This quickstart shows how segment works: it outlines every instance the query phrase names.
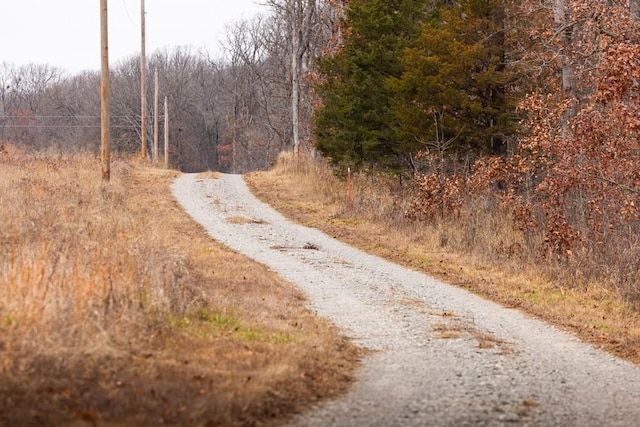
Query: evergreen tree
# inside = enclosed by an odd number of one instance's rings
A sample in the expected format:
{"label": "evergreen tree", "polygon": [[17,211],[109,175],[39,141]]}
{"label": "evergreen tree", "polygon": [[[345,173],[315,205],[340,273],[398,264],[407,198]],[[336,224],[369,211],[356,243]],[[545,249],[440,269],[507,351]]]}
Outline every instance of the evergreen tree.
{"label": "evergreen tree", "polygon": [[337,163],[345,161],[354,165],[375,163],[393,169],[401,167],[407,153],[394,125],[396,118],[393,108],[394,88],[388,83],[402,76],[401,53],[415,42],[420,31],[420,23],[425,19],[428,0],[352,0],[347,9],[344,24],[344,47],[337,55],[321,61],[320,65],[324,80],[317,88],[323,104],[316,114],[317,149]]}
{"label": "evergreen tree", "polygon": [[456,3],[443,2],[434,11],[431,17],[422,27],[422,32],[416,45],[405,50],[401,62],[404,72],[392,85],[399,95],[394,105],[397,122],[396,129],[405,141],[416,140],[421,142],[426,149],[444,152],[448,150],[499,153],[503,151],[505,138],[513,133],[515,101],[507,89],[514,77],[504,65],[505,35],[503,30],[504,12],[502,0],[464,0]]}

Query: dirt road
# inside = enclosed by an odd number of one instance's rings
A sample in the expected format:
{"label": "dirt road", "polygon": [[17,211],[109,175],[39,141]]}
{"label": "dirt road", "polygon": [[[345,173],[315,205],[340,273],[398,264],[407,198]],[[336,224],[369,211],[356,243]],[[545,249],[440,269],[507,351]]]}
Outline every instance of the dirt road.
{"label": "dirt road", "polygon": [[224,175],[218,179],[201,179],[194,175],[182,175],[173,184],[174,194],[187,212],[203,225],[213,238],[266,265],[302,289],[308,295],[312,310],[332,321],[359,345],[372,350],[358,376],[358,382],[347,395],[296,418],[291,425],[308,426],[507,426],[634,426],[640,421],[640,368],[610,356],[564,333],[511,309],[504,308],[459,289],[352,248],[316,230],[294,224],[252,196],[240,175]]}

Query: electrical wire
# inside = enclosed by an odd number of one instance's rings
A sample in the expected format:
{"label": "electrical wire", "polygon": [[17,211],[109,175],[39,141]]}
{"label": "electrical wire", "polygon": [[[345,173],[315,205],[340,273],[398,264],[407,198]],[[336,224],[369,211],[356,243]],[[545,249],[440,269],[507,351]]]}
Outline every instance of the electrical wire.
{"label": "electrical wire", "polygon": [[[66,116],[44,115],[38,115],[36,116],[9,116],[0,118],[1,119],[29,119],[52,118],[76,119],[86,118],[98,118],[102,117],[98,115],[93,116],[93,115]],[[113,116],[112,114],[111,118],[129,118],[132,116]]]}
{"label": "electrical wire", "polygon": [[[102,127],[99,125],[0,125],[0,129],[32,129],[36,128],[41,129],[64,129],[85,128],[89,129],[90,128],[100,129]],[[128,129],[135,128],[135,126],[123,126],[111,125],[110,128],[113,129]]]}
{"label": "electrical wire", "polygon": [[127,7],[126,2],[127,1],[123,0],[122,3],[123,5],[127,16],[132,25],[136,25],[133,21],[132,17],[131,16]]}

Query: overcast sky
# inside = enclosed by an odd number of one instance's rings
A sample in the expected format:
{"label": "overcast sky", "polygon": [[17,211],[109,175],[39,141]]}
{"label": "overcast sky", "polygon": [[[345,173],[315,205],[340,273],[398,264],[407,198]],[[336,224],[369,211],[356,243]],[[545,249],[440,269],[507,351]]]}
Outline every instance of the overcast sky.
{"label": "overcast sky", "polygon": [[[21,65],[32,63],[49,64],[76,73],[85,70],[100,70],[100,0],[5,0],[0,6],[0,63],[5,62]],[[147,53],[151,54],[156,48],[190,45],[195,49],[206,48],[214,52],[219,52],[219,41],[223,39],[225,24],[245,18],[249,18],[265,10],[258,0],[145,0],[147,39]],[[140,0],[108,0],[109,26],[109,56],[111,65],[128,56],[140,54]]]}

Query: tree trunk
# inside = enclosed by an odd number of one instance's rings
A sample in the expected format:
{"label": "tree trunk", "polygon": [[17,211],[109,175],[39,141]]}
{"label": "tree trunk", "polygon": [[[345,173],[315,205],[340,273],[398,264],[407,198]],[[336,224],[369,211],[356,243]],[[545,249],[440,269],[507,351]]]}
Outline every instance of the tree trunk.
{"label": "tree trunk", "polygon": [[640,0],[629,0],[629,5],[630,13],[632,20],[636,21],[640,20]]}
{"label": "tree trunk", "polygon": [[562,136],[567,137],[569,130],[568,123],[569,119],[577,114],[577,102],[578,98],[576,88],[576,70],[572,60],[571,53],[573,49],[572,45],[573,41],[576,23],[571,20],[570,13],[566,5],[566,0],[554,0],[553,8],[554,18],[554,22],[560,43],[559,61],[560,61],[562,80],[562,88],[565,97],[571,100],[571,106],[565,113],[561,124]]}
{"label": "tree trunk", "polygon": [[297,4],[298,0],[292,2],[293,8],[292,12],[293,20],[291,24],[292,50],[291,54],[292,78],[291,104],[293,143],[294,154],[298,155],[300,148],[299,130],[300,128],[299,117],[300,95],[300,84],[301,62],[300,58],[301,42],[301,30],[298,19],[300,4]]}
{"label": "tree trunk", "polygon": [[300,149],[300,75],[302,66],[302,56],[301,52],[304,47],[304,43],[302,39],[303,31],[303,21],[304,11],[303,0],[292,0],[290,6],[291,22],[289,23],[291,42],[291,123],[293,134],[293,152],[297,154]]}

